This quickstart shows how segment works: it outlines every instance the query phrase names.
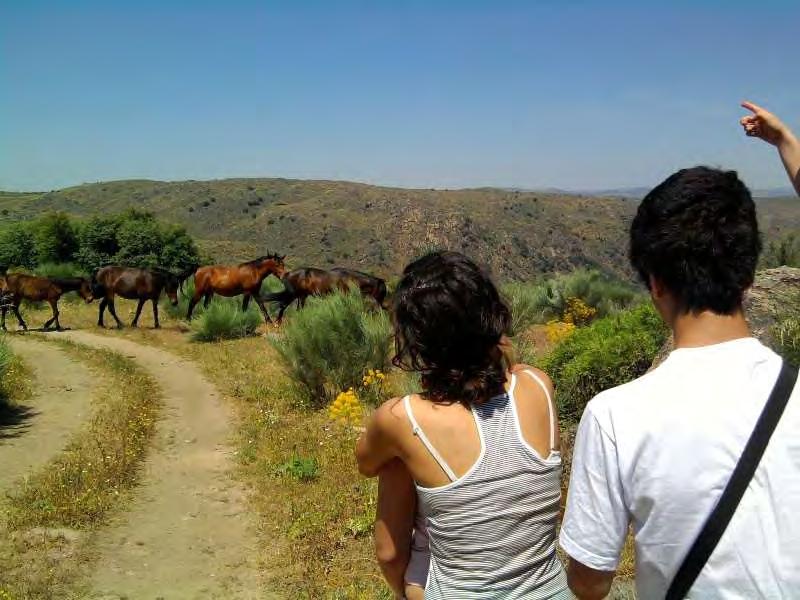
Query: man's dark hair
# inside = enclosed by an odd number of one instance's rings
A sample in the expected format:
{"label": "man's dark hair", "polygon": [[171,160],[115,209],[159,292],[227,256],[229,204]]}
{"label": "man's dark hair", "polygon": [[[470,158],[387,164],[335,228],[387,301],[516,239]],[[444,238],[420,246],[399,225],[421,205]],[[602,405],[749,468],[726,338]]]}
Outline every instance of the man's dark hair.
{"label": "man's dark hair", "polygon": [[396,353],[392,363],[401,368],[421,373],[425,396],[432,401],[459,401],[467,405],[475,405],[503,392],[507,365],[499,346],[502,336],[509,332],[511,320],[510,312],[489,276],[466,256],[455,252],[444,251],[430,253],[407,265],[393,298]]}
{"label": "man's dark hair", "polygon": [[755,208],[750,192],[734,171],[725,171],[700,166],[676,172],[655,188],[644,198],[632,223],[630,241],[630,261],[649,288],[651,275],[673,294],[684,312],[711,311],[718,314],[732,315],[741,305],[744,293],[752,284],[761,247]]}

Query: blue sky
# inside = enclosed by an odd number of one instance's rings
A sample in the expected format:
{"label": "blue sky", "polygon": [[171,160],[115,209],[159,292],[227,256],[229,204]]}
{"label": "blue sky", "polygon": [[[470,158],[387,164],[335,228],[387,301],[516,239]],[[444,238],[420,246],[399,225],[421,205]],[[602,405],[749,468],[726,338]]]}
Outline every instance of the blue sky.
{"label": "blue sky", "polygon": [[736,168],[754,188],[787,185],[773,150],[743,137],[738,129],[739,101],[746,98],[765,104],[800,130],[800,2],[664,2],[472,1],[318,2],[27,1],[0,1],[0,189],[41,190],[93,181],[128,178],[209,179],[237,176],[273,176],[354,180],[413,187],[464,187],[485,185],[587,189],[654,184],[677,168],[702,163]]}

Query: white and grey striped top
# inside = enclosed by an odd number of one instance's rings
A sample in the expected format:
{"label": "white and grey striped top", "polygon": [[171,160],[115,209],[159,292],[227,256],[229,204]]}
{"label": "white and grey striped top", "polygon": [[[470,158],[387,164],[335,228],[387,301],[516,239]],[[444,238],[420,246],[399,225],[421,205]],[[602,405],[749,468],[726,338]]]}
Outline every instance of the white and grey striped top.
{"label": "white and grey striped top", "polygon": [[[561,457],[554,449],[547,458],[543,458],[523,439],[514,399],[516,376],[512,376],[509,391],[472,408],[481,443],[481,455],[467,473],[458,479],[416,423],[408,396],[404,401],[407,414],[415,433],[452,480],[450,484],[434,488],[417,487],[420,508],[427,519],[431,553],[431,564],[424,598],[436,600],[571,598],[563,568],[556,554],[556,527],[560,502]],[[555,447],[553,410],[551,401],[551,449]],[[533,372],[523,371],[541,384],[547,395],[547,389]]]}

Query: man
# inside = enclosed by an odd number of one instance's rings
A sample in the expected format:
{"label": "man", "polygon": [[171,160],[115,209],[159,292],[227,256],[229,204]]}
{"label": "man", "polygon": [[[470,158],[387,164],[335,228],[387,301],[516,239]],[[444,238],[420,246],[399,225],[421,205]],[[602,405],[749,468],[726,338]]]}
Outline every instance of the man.
{"label": "man", "polygon": [[[587,405],[576,439],[566,515],[559,539],[570,558],[569,585],[581,599],[602,598],[608,593],[629,527],[635,538],[637,592],[642,599],[663,598],[678,568],[724,489],[781,370],[781,358],[751,336],[742,308],[743,293],[751,286],[761,246],[754,204],[748,190],[735,173],[698,167],[675,173],[644,198],[631,227],[630,260],[649,289],[655,307],[672,330],[676,348],[661,366],[635,381],[601,393]],[[755,474],[726,531],[689,593],[689,598],[800,598],[800,391],[795,389]]]}

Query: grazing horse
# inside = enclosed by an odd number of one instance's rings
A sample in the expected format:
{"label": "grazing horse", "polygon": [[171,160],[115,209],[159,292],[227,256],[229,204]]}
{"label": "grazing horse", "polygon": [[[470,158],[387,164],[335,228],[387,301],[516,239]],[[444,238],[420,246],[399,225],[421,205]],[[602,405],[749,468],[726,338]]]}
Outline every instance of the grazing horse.
{"label": "grazing horse", "polygon": [[48,329],[54,322],[57,330],[62,329],[59,319],[58,301],[62,295],[75,290],[87,303],[91,303],[94,299],[89,281],[84,278],[47,278],[17,273],[4,275],[3,296],[6,300],[2,304],[0,320],[0,328],[6,331],[6,314],[9,309],[15,314],[19,324],[26,331],[27,326],[19,311],[19,307],[23,299],[34,301],[46,301],[50,304],[53,314],[52,318],[44,324],[43,329]]}
{"label": "grazing horse", "polygon": [[132,326],[136,327],[144,305],[149,299],[152,303],[154,322],[154,327],[159,329],[158,302],[163,290],[174,306],[178,305],[178,291],[182,282],[190,273],[178,275],[159,268],[147,269],[118,266],[105,266],[96,271],[92,279],[93,292],[97,298],[102,297],[99,309],[98,326],[104,327],[104,313],[107,308],[116,322],[118,328],[122,328],[123,324],[116,314],[114,302],[115,295],[131,300],[139,300]]}
{"label": "grazing horse", "polygon": [[286,309],[296,300],[298,308],[302,308],[309,296],[320,296],[332,293],[336,291],[347,291],[352,286],[356,286],[363,296],[373,299],[378,306],[382,308],[387,292],[384,280],[359,271],[342,268],[335,268],[328,271],[315,268],[301,268],[287,273],[282,279],[285,290],[264,296],[267,302],[276,302],[280,305],[277,321],[280,322]]}
{"label": "grazing horse", "polygon": [[242,310],[247,310],[251,298],[255,299],[267,324],[272,323],[260,294],[260,289],[265,278],[271,274],[281,279],[285,272],[284,257],[276,254],[269,254],[235,266],[205,266],[198,269],[194,277],[195,290],[189,304],[187,319],[191,319],[194,308],[201,298],[204,298],[204,307],[208,307],[214,294],[229,297],[244,295]]}

